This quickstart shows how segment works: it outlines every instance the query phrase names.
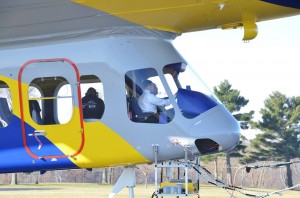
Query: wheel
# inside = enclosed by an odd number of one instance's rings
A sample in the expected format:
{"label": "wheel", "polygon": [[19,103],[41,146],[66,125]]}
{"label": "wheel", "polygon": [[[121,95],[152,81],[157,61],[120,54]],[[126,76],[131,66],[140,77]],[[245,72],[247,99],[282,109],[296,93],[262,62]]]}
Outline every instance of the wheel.
{"label": "wheel", "polygon": [[158,198],[158,197],[155,193],[154,191],[151,197],[151,198],[155,198],[154,197]]}

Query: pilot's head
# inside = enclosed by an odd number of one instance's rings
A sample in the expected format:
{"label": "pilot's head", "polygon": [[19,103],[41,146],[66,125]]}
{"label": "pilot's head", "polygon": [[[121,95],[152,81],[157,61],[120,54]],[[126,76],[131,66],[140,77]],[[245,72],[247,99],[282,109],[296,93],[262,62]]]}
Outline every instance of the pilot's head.
{"label": "pilot's head", "polygon": [[87,91],[85,95],[87,96],[90,95],[94,95],[98,97],[98,92],[96,91],[97,90],[92,87],[90,87]]}
{"label": "pilot's head", "polygon": [[145,80],[143,84],[144,85],[144,89],[149,90],[152,94],[156,95],[158,94],[158,90],[156,84],[149,80]]}

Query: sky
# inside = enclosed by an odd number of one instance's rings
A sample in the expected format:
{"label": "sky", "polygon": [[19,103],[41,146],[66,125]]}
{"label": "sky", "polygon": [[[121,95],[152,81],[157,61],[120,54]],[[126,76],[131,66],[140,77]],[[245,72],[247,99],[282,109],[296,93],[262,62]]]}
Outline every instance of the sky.
{"label": "sky", "polygon": [[[243,29],[227,30],[217,29],[184,34],[175,39],[174,44],[177,49],[191,66],[193,67],[205,83],[212,89],[226,79],[232,84],[232,88],[239,90],[242,96],[249,100],[248,105],[241,110],[246,111],[255,110],[255,120],[260,119],[259,110],[264,107],[264,100],[274,91],[278,91],[288,96],[300,96],[300,16],[286,18],[257,23],[258,29],[258,36],[253,40],[246,43],[242,41],[243,35]],[[246,131],[251,137],[253,131]]]}

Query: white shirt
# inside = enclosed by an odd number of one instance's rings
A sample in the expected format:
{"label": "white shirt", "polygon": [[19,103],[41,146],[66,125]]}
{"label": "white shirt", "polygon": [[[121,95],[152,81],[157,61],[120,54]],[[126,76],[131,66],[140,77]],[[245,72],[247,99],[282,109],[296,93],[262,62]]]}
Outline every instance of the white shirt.
{"label": "white shirt", "polygon": [[142,112],[150,112],[157,113],[157,106],[167,106],[171,104],[170,100],[168,99],[162,99],[158,97],[153,94],[148,90],[144,90],[143,94],[139,97],[138,102],[139,107],[141,108]]}

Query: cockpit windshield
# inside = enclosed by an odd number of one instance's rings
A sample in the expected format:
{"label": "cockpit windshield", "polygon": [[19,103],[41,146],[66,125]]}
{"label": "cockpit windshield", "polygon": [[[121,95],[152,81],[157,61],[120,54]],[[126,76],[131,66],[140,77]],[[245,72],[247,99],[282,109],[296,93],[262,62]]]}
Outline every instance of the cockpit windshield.
{"label": "cockpit windshield", "polygon": [[218,100],[205,84],[194,71],[193,69],[184,63],[175,63],[167,65],[163,68],[163,72],[173,95],[175,95],[177,103],[183,115],[187,118],[193,118],[210,109],[216,106],[219,102]]}

